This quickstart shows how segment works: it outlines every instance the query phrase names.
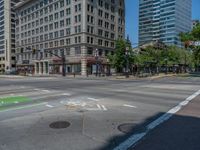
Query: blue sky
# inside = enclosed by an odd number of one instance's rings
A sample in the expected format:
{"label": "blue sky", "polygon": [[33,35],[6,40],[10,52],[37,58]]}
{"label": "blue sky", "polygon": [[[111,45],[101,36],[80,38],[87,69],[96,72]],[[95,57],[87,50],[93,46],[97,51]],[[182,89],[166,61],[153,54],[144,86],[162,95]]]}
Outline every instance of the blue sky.
{"label": "blue sky", "polygon": [[[139,0],[125,0],[126,2],[126,34],[129,34],[130,40],[132,41],[133,45],[138,45],[133,43],[138,43],[138,15],[139,9],[138,11]],[[192,8],[192,18],[195,19],[199,19],[200,21],[200,0],[191,0],[193,1]]]}

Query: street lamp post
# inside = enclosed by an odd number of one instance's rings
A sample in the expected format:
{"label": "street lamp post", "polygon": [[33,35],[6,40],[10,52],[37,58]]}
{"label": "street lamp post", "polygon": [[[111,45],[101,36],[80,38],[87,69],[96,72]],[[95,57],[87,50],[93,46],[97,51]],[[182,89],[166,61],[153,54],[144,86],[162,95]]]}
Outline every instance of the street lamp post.
{"label": "street lamp post", "polygon": [[96,78],[98,75],[98,60],[99,58],[98,49],[96,49],[95,54],[96,67]]}
{"label": "street lamp post", "polygon": [[129,78],[129,54],[128,50],[129,52],[129,47],[126,47],[125,55],[126,57],[126,78]]}

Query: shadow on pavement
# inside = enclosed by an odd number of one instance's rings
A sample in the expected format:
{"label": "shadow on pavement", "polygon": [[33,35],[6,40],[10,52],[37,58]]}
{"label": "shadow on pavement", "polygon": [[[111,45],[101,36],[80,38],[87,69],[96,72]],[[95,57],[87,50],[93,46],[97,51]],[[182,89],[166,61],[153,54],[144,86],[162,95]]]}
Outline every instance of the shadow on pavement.
{"label": "shadow on pavement", "polygon": [[[138,142],[134,148],[129,148],[129,150],[200,150],[200,117],[185,116],[179,115],[173,115],[170,119],[158,126],[154,129],[148,132],[148,133],[143,139]],[[136,134],[144,132],[147,130],[146,127],[149,123],[155,120],[160,116],[164,114],[165,113],[158,113],[158,114],[152,117],[146,119],[145,121],[138,125],[126,126],[124,127],[126,128],[128,127],[127,133],[124,132],[124,134],[125,135],[112,137],[108,142],[108,144],[103,147],[100,148],[100,150],[112,150],[129,137],[134,134]]]}

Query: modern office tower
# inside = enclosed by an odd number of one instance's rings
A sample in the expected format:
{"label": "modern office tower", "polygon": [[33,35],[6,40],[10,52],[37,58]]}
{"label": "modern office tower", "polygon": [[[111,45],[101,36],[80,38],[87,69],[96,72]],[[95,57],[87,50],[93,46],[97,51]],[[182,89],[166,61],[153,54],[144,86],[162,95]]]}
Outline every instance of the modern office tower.
{"label": "modern office tower", "polygon": [[140,0],[139,3],[139,45],[142,45],[149,42],[156,41],[160,41],[168,45],[174,45],[181,46],[181,43],[179,39],[179,34],[182,32],[187,32],[191,31],[192,24],[191,23],[191,16],[192,0]]}
{"label": "modern office tower", "polygon": [[15,43],[15,14],[13,10],[14,5],[18,2],[20,1],[18,0],[0,0],[0,74],[3,73],[7,72],[8,73],[15,70],[16,66],[15,65]]}
{"label": "modern office tower", "polygon": [[197,24],[200,24],[200,20],[192,20],[192,28],[196,27]]}
{"label": "modern office tower", "polygon": [[[91,74],[97,72],[106,73],[109,69],[108,61],[106,57],[108,54],[113,52],[115,47],[115,40],[119,38],[124,38],[125,34],[125,7],[124,0],[29,0],[17,5],[15,9],[16,11],[16,47],[17,55],[16,53],[18,71],[39,74],[58,74],[62,72],[62,68],[66,68],[66,73],[79,73],[83,75]],[[66,61],[66,65],[63,66],[64,57]]]}

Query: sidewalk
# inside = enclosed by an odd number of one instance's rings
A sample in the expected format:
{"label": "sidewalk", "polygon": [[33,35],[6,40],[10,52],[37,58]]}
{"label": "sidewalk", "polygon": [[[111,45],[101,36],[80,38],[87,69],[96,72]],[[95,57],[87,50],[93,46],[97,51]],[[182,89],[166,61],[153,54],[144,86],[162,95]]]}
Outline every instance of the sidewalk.
{"label": "sidewalk", "polygon": [[14,75],[0,75],[0,78],[24,78],[35,77],[39,78],[50,77],[61,78],[65,79],[63,78],[74,79],[86,79],[90,80],[94,79],[95,80],[119,80],[128,81],[132,80],[147,79],[153,80],[156,79],[166,77],[176,76],[176,74],[167,74],[169,75],[163,74],[159,74],[161,75],[157,75],[149,77],[141,77],[131,76],[130,74],[129,78],[127,78],[124,76],[99,76],[101,77],[97,76],[97,77],[94,75],[85,76],[77,75],[73,76],[75,75],[66,75],[66,77],[64,77],[61,75],[32,75],[34,76],[30,75],[26,76]]}
{"label": "sidewalk", "polygon": [[130,150],[184,150],[200,150],[200,96],[198,96],[185,107],[167,121],[159,126],[142,139],[135,147]]}

